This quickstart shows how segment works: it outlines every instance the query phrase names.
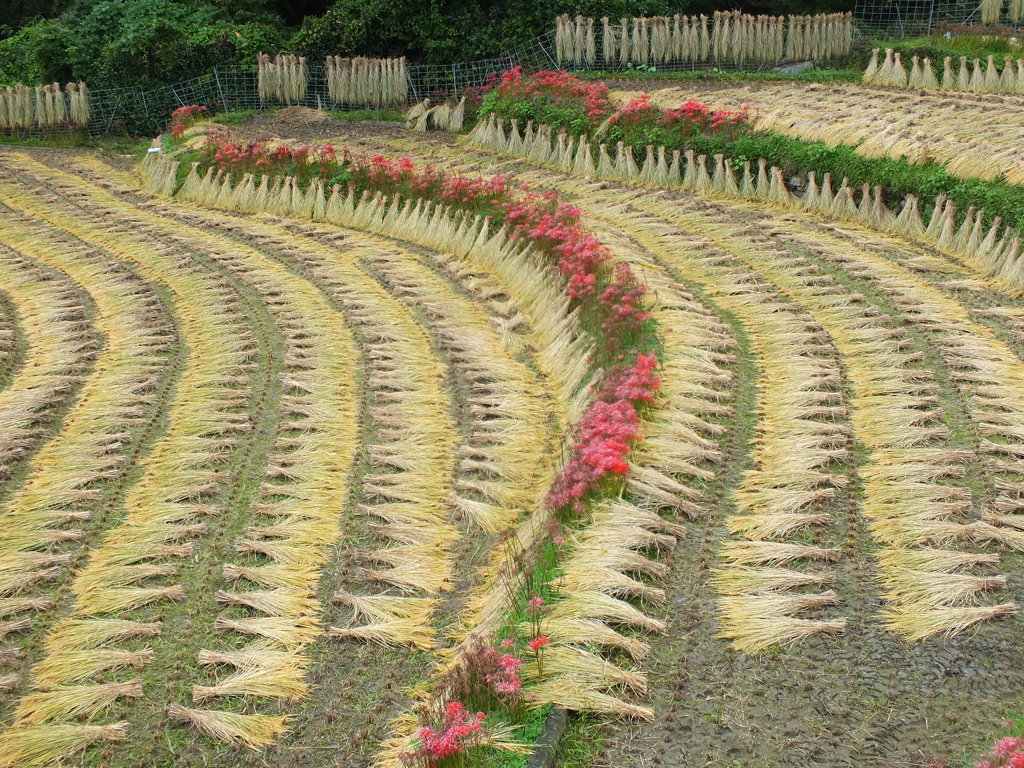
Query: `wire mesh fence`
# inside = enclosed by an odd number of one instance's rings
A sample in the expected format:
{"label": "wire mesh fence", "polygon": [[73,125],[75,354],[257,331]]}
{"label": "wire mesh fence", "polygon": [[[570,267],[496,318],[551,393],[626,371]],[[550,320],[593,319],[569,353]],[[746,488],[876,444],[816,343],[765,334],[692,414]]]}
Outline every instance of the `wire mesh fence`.
{"label": "wire mesh fence", "polygon": [[[154,135],[165,127],[174,109],[191,104],[206,105],[213,112],[237,110],[258,110],[282,105],[259,98],[257,66],[253,65],[222,65],[207,74],[183,82],[147,89],[136,87],[94,90],[89,93],[91,118],[85,130],[90,137],[113,134]],[[526,71],[560,68],[556,55],[555,32],[551,32],[515,46],[500,57],[444,65],[432,64],[411,65],[407,67],[407,105],[429,98],[435,103],[446,99],[459,99],[469,88],[478,88],[510,68],[521,66]],[[362,109],[372,105],[339,101],[330,98],[325,67],[321,64],[307,64],[307,89],[297,105],[323,110]],[[773,64],[754,64],[733,58],[711,58],[702,61],[670,62],[656,65],[662,71],[693,71],[702,70],[757,71],[771,68]],[[20,137],[40,137],[76,130],[67,125],[60,129],[24,128],[7,132]],[[589,67],[592,71],[628,71],[635,66],[630,62],[602,60]],[[561,68],[584,72],[585,66],[563,61]]]}
{"label": "wire mesh fence", "polygon": [[859,28],[864,32],[880,36],[903,38],[927,34],[937,22],[938,8],[938,0],[856,0],[853,13]]}
{"label": "wire mesh fence", "polygon": [[[137,87],[95,90],[90,92],[91,119],[86,130],[90,137],[116,133],[142,134],[159,132],[166,124],[175,108],[192,104],[206,105],[214,112],[237,110],[257,110],[281,105],[259,98],[257,66],[253,65],[222,65],[205,75],[175,84],[148,89]],[[428,98],[435,102],[450,98],[459,98],[468,88],[480,88],[490,78],[518,65],[528,70],[557,67],[553,54],[553,32],[513,48],[502,57],[444,65],[426,64],[407,66],[407,105]],[[364,103],[350,103],[330,98],[325,66],[314,64],[307,66],[307,86],[304,95],[295,105],[324,110],[360,109],[376,105]],[[75,130],[69,126],[58,128],[25,127],[7,132],[18,137],[42,137]]]}
{"label": "wire mesh fence", "polygon": [[983,19],[982,4],[977,0],[856,0],[853,13],[858,26],[863,33],[879,37],[902,38],[927,35],[942,25],[987,25],[1014,28],[1024,23],[1024,4],[1003,0],[992,7],[999,13],[995,21]]}

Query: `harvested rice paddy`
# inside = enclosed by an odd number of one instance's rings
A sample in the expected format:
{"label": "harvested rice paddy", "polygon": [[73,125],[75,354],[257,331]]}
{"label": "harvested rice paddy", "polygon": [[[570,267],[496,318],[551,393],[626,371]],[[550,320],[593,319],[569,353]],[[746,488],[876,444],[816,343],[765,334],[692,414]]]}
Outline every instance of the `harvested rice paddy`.
{"label": "harvested rice paddy", "polygon": [[[748,109],[755,128],[832,146],[847,145],[866,158],[894,158],[917,164],[932,162],[943,165],[948,173],[963,178],[976,177],[988,180],[1002,180],[1015,185],[1024,184],[1024,127],[1018,117],[1024,98],[1018,94],[985,94],[920,90],[907,91],[845,83],[839,84],[749,83],[718,89],[650,85],[651,103],[664,107],[675,107],[689,98],[697,98],[717,109]],[[615,100],[625,105],[637,92],[624,90],[611,93]]]}
{"label": "harvested rice paddy", "polygon": [[[434,669],[498,626],[507,589],[506,560],[550,525],[542,500],[591,389],[586,364],[593,351],[550,274],[462,225],[441,236],[416,227],[412,206],[386,220],[349,211],[348,225],[237,211],[144,192],[136,171],[102,155],[11,150],[0,153],[0,748],[0,766],[396,766],[396,743]],[[553,645],[526,668],[537,702],[604,713],[592,766],[898,766],[971,759],[1019,708],[1011,693],[1024,689],[1020,603],[1024,590],[1024,298],[962,259],[889,232],[784,206],[592,178],[458,143],[452,137],[383,128],[340,136],[335,143],[474,176],[503,173],[580,207],[585,227],[643,279],[664,338],[661,394],[618,498],[605,499],[584,517],[547,588],[559,597],[543,626]],[[777,114],[789,97],[784,87],[764,85],[749,94]],[[957,137],[936,122],[934,151]],[[821,109],[807,97],[787,110]],[[854,101],[874,91],[843,86]],[[487,765],[526,764],[508,754]]]}

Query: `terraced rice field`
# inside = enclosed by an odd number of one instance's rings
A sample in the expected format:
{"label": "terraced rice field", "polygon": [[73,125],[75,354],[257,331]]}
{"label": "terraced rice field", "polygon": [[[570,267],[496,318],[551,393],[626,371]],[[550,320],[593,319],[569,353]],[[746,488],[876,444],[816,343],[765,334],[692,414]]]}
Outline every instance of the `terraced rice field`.
{"label": "terraced rice field", "polygon": [[[1018,118],[1024,97],[1017,94],[981,94],[898,90],[854,84],[809,84],[779,83],[738,84],[719,89],[649,85],[652,105],[673,109],[688,98],[697,98],[715,109],[748,108],[754,127],[832,146],[849,145],[865,157],[904,159],[913,164],[933,162],[943,165],[948,173],[961,177],[978,177],[988,180],[1002,179],[1011,184],[1024,184],[1024,128]],[[637,95],[636,89],[612,91],[612,99],[624,105]]]}
{"label": "terraced rice field", "polygon": [[[567,341],[557,296],[490,261],[331,225],[203,209],[141,193],[135,174],[92,154],[0,152],[0,454],[5,471],[0,498],[0,745],[63,741],[70,764],[96,766],[353,766],[369,764],[439,650],[492,620],[487,595],[508,538],[545,492],[566,431],[581,412],[581,376],[565,366]],[[595,766],[902,766],[978,754],[1024,687],[1019,601],[1024,595],[1024,302],[949,257],[886,234],[793,211],[586,179],[422,135],[383,131],[340,137],[338,143],[474,174],[508,173],[536,188],[556,189],[585,211],[585,224],[651,287],[665,340],[663,400],[626,486],[631,500],[601,504],[561,568],[559,614],[550,617],[559,652],[613,645],[608,685],[636,706],[636,718],[606,725]],[[255,756],[236,733],[240,722],[272,744]],[[600,621],[574,624],[572,606],[584,604]],[[632,612],[600,612],[611,598],[630,601]],[[547,699],[559,702],[558,678],[544,683]],[[631,539],[641,518],[650,535]]]}

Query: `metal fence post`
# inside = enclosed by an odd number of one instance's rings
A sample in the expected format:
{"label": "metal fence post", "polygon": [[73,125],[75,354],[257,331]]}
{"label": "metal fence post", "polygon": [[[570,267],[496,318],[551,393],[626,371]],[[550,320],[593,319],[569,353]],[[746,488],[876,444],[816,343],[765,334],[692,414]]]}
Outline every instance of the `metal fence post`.
{"label": "metal fence post", "polygon": [[219,76],[219,68],[215,66],[213,72],[218,93],[219,93],[221,104],[226,110],[227,104],[227,100],[223,90]]}

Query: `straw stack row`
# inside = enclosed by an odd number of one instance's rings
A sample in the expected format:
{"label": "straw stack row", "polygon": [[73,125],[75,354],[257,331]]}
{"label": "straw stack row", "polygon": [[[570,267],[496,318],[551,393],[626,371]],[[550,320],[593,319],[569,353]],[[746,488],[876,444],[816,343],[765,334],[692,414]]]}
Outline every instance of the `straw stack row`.
{"label": "straw stack row", "polygon": [[83,82],[73,83],[69,82],[63,90],[58,82],[33,88],[20,84],[0,90],[0,130],[17,130],[74,126],[83,126],[88,123],[90,116],[88,90]]}
{"label": "straw stack row", "polygon": [[300,103],[305,95],[307,87],[307,79],[306,58],[291,54],[279,55],[273,58],[261,52],[257,57],[258,67],[258,94],[261,101],[272,101],[290,105]]}
{"label": "straw stack row", "polygon": [[648,65],[673,62],[730,62],[737,65],[776,63],[784,58],[824,60],[838,58],[848,54],[852,44],[853,21],[850,13],[821,14],[813,16],[754,16],[735,11],[716,11],[710,19],[707,15],[622,18],[617,25],[604,16],[601,20],[601,43],[599,56],[594,19],[578,15],[573,19],[567,13],[557,17],[555,40],[558,63],[578,66],[643,64]]}
{"label": "straw stack row", "polygon": [[355,105],[393,106],[406,104],[408,96],[408,82],[405,57],[376,59],[363,57],[345,58],[338,56],[327,56],[326,61],[326,77],[329,95],[332,101]]}
{"label": "straw stack row", "polygon": [[900,53],[886,48],[884,60],[879,62],[880,49],[874,48],[861,81],[867,84],[907,88],[935,89],[981,93],[1024,93],[1024,60],[1005,56],[1001,70],[997,67],[994,55],[987,56],[987,65],[983,65],[981,59],[975,57],[972,68],[968,66],[968,57],[959,57],[959,67],[954,67],[952,57],[945,57],[941,79],[938,78],[931,59],[913,56],[909,72],[902,61]]}
{"label": "straw stack row", "polygon": [[553,137],[550,125],[540,125],[535,131],[531,120],[522,132],[514,119],[509,132],[492,114],[489,120],[481,120],[466,138],[470,146],[528,158],[581,176],[640,183],[654,187],[683,188],[714,196],[767,200],[784,207],[816,211],[837,218],[863,222],[876,229],[894,231],[966,260],[985,274],[1004,282],[1015,290],[1024,289],[1024,255],[1019,234],[1013,227],[1003,227],[1000,217],[988,224],[983,211],[970,208],[959,221],[953,203],[941,195],[936,199],[929,225],[924,226],[917,196],[908,194],[896,213],[886,205],[881,188],[851,187],[845,177],[835,190],[828,174],[819,183],[811,173],[805,193],[797,197],[789,191],[781,169],[770,167],[764,159],[745,161],[739,179],[721,153],[714,156],[713,161],[690,150],[670,153],[665,147],[647,146],[645,158],[638,164],[631,147],[619,141],[612,156],[607,145],[591,146],[585,136],[578,141],[564,132]]}
{"label": "straw stack row", "polygon": [[850,54],[853,37],[853,17],[851,13],[835,13],[812,15],[790,15],[786,39],[785,58],[791,60],[809,60],[820,61],[841,58]]}

